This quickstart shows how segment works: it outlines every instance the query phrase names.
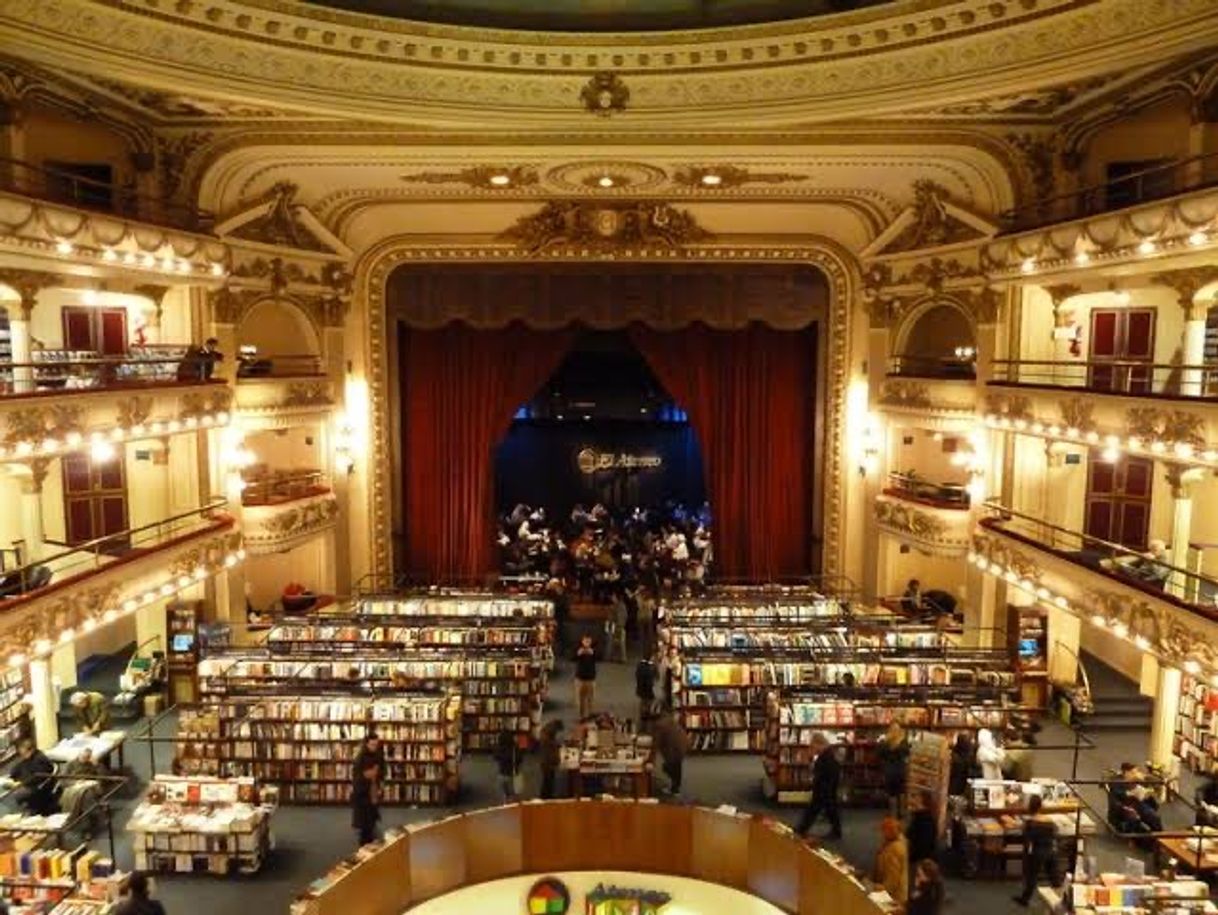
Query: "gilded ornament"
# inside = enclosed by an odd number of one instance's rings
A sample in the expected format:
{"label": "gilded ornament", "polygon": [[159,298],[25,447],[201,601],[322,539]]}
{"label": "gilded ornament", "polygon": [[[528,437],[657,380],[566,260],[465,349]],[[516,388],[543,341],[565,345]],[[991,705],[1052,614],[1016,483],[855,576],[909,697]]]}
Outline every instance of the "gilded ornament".
{"label": "gilded ornament", "polygon": [[1170,444],[1183,443],[1198,448],[1206,448],[1206,424],[1202,417],[1180,410],[1163,410],[1152,407],[1131,407],[1126,412],[1126,428],[1128,436],[1137,437],[1147,442],[1157,440]]}
{"label": "gilded ornament", "polygon": [[773,172],[755,171],[735,165],[715,165],[711,166],[687,166],[677,169],[672,176],[673,183],[686,187],[719,190],[736,188],[750,184],[779,184],[809,180],[807,175],[788,172]]}
{"label": "gilded ornament", "polygon": [[914,182],[913,220],[902,232],[885,247],[885,251],[896,252],[938,247],[959,242],[978,239],[982,234],[976,229],[951,216],[944,205],[951,199],[942,186],[927,178]]}
{"label": "gilded ornament", "polygon": [[284,398],[281,404],[282,407],[300,407],[304,406],[329,405],[333,403],[328,382],[296,382],[288,385]]}
{"label": "gilded ornament", "polygon": [[1032,415],[1031,401],[1027,396],[1010,394],[988,393],[985,401],[986,413],[1014,419],[1032,420]]}
{"label": "gilded ornament", "polygon": [[887,380],[883,385],[879,403],[888,406],[929,409],[933,406],[928,387],[924,384],[916,382],[901,380]]}
{"label": "gilded ornament", "polygon": [[118,401],[117,425],[124,428],[128,428],[145,423],[150,417],[153,407],[153,399],[149,397],[142,397],[134,396]]}
{"label": "gilded ornament", "polygon": [[439,171],[408,173],[400,176],[403,181],[428,184],[463,184],[473,188],[487,190],[508,190],[534,186],[540,183],[540,178],[536,169],[530,166],[517,165],[506,167],[479,165],[452,171]]}
{"label": "gilded ornament", "polygon": [[1205,319],[1210,303],[1199,304],[1194,301],[1199,290],[1212,283],[1218,282],[1218,266],[1210,265],[1199,266],[1165,271],[1152,275],[1151,280],[1157,284],[1167,286],[1176,292],[1179,304],[1185,309],[1187,320]]}
{"label": "gilded ornament", "polygon": [[942,520],[925,511],[894,500],[884,499],[877,499],[874,504],[874,515],[879,524],[890,530],[929,541],[941,540],[948,531],[948,525]]}
{"label": "gilded ornament", "polygon": [[1089,431],[1095,427],[1093,416],[1095,403],[1091,401],[1080,397],[1076,397],[1060,401],[1059,406],[1063,427]]}
{"label": "gilded ornament", "polygon": [[574,246],[603,252],[629,247],[654,247],[679,249],[690,243],[710,239],[711,235],[699,225],[690,213],[663,203],[631,202],[550,201],[537,213],[519,218],[515,224],[500,234],[499,239],[513,242],[533,253],[560,246]]}
{"label": "gilded ornament", "polygon": [[593,75],[580,91],[580,98],[586,110],[599,116],[608,116],[616,112],[625,111],[630,98],[630,91],[618,74],[610,72],[601,72]]}

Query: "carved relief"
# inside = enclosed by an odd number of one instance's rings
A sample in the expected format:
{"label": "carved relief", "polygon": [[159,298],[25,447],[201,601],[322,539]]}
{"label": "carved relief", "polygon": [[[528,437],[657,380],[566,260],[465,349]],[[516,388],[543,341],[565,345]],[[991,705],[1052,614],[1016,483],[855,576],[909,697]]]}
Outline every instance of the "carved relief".
{"label": "carved relief", "polygon": [[1086,432],[1094,428],[1095,424],[1093,417],[1095,403],[1080,397],[1060,401],[1059,406],[1063,426],[1068,429],[1075,429]]}
{"label": "carved relief", "polygon": [[1126,411],[1126,426],[1127,434],[1147,441],[1159,440],[1167,443],[1185,443],[1197,448],[1206,447],[1205,434],[1206,426],[1203,418],[1181,410],[1169,410],[1150,407],[1132,407]]}
{"label": "carved relief", "polygon": [[918,180],[914,184],[913,222],[886,246],[886,251],[895,252],[935,247],[979,238],[982,234],[974,228],[951,216],[944,207],[950,196],[942,186],[931,180]]}
{"label": "carved relief", "polygon": [[935,257],[927,261],[919,261],[900,281],[901,283],[910,282],[924,285],[932,291],[941,291],[946,279],[952,278],[980,276],[981,272],[978,268],[967,266],[955,258],[945,259]]}
{"label": "carved relief", "polygon": [[606,251],[632,246],[676,248],[712,237],[696,221],[690,213],[662,203],[595,203],[583,201],[555,201],[547,203],[538,213],[522,217],[498,237],[511,241],[534,253],[561,246],[589,247],[598,251]]}
{"label": "carved relief", "polygon": [[1000,393],[988,393],[985,399],[985,412],[1003,418],[1031,420],[1032,416],[1031,402],[1028,397],[1020,395]]}
{"label": "carved relief", "polygon": [[328,382],[298,382],[289,384],[281,405],[285,407],[296,407],[322,405],[329,405],[333,403],[330,393],[330,388]]}
{"label": "carved relief", "polygon": [[1218,266],[1210,265],[1193,267],[1166,271],[1152,275],[1151,280],[1160,285],[1167,286],[1176,292],[1179,304],[1183,307],[1189,320],[1204,319],[1209,303],[1198,304],[1194,301],[1197,293],[1206,286],[1218,281]]}
{"label": "carved relief", "polygon": [[580,98],[586,110],[599,116],[608,116],[616,112],[621,112],[626,109],[631,93],[617,73],[601,72],[593,75],[580,91]]}
{"label": "carved relief", "polygon": [[539,184],[540,178],[534,167],[517,165],[506,167],[479,165],[453,171],[437,172],[420,172],[404,174],[400,176],[403,181],[431,184],[463,184],[476,189],[493,190],[504,190],[531,187]]}
{"label": "carved relief", "polygon": [[235,227],[231,232],[232,236],[272,245],[326,253],[333,253],[329,245],[323,244],[310,229],[300,222],[295,201],[299,188],[292,182],[282,181],[275,184],[270,190],[271,208],[265,215]]}
{"label": "carved relief", "polygon": [[21,299],[22,318],[28,321],[32,310],[36,303],[38,294],[44,289],[61,284],[64,279],[57,274],[14,268],[0,268],[0,283],[11,288]]}
{"label": "carved relief", "polygon": [[975,533],[972,539],[973,550],[1004,569],[1012,572],[1017,578],[1039,583],[1044,573],[1038,562],[1003,539],[984,533]]}
{"label": "carved relief", "polygon": [[892,500],[877,499],[874,506],[874,514],[878,523],[891,530],[929,541],[941,540],[949,529],[947,523],[931,514],[916,507]]}
{"label": "carved relief", "polygon": [[932,408],[932,402],[927,385],[911,381],[897,380],[890,380],[884,382],[879,400],[880,404],[890,406],[916,408]]}
{"label": "carved relief", "polygon": [[264,518],[247,517],[246,544],[251,549],[279,544],[314,533],[332,524],[338,516],[338,506],[334,496],[323,496],[314,500],[279,510],[274,510]]}
{"label": "carved relief", "polygon": [[117,424],[121,427],[128,428],[145,423],[151,415],[153,407],[153,399],[149,397],[142,397],[134,396],[118,402]]}
{"label": "carved relief", "polygon": [[673,182],[679,185],[692,188],[717,189],[727,189],[736,188],[749,184],[777,184],[809,180],[806,175],[788,172],[774,172],[752,171],[746,168],[732,165],[714,165],[712,166],[688,166],[677,169],[672,177]]}
{"label": "carved relief", "polygon": [[231,403],[231,392],[226,388],[204,393],[194,392],[185,394],[180,398],[179,407],[179,418],[184,420],[188,418],[198,418],[206,414],[214,415],[223,412],[229,412]]}
{"label": "carved relief", "polygon": [[1053,196],[1056,188],[1055,181],[1055,168],[1056,152],[1055,141],[1051,135],[1039,135],[1028,133],[1017,134],[1012,133],[1007,135],[1006,139],[1019,153],[1029,182],[1030,199],[1034,201],[1043,201]]}
{"label": "carved relief", "polygon": [[259,300],[266,297],[265,291],[254,289],[235,289],[225,286],[209,293],[208,298],[211,309],[213,322],[221,324],[239,324],[247,311]]}

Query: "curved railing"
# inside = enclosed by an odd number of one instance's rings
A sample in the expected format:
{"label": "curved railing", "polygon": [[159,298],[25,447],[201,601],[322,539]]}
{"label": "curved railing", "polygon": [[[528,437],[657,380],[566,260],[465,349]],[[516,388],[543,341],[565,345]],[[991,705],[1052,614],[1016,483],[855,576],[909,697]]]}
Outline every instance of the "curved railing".
{"label": "curved railing", "polygon": [[[801,842],[788,828],[767,818],[672,804],[608,800],[529,802],[454,816],[391,838],[377,851],[325,885],[319,883],[293,905],[292,915],[399,915],[413,906],[465,887],[521,875],[587,871],[623,871],[693,879],[748,893],[794,915],[887,915],[897,908],[869,897],[870,890],[839,857]],[[509,900],[504,907],[516,910],[518,900]]]}

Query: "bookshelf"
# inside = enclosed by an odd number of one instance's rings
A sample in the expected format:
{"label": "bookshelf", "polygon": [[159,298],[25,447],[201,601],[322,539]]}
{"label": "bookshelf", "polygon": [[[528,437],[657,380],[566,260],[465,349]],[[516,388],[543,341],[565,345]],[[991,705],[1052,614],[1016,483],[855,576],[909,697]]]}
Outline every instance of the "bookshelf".
{"label": "bookshelf", "polygon": [[[913,736],[920,733],[937,734],[947,745],[960,731],[974,734],[980,727],[1001,728],[1006,724],[1012,710],[1001,689],[985,691],[903,689],[897,690],[827,688],[806,690],[778,689],[767,693],[764,766],[771,792],[779,803],[806,803],[811,781],[811,740],[818,730],[839,746],[843,759],[843,788],[848,802],[861,805],[882,804],[885,800],[877,745],[889,723],[898,722]],[[928,786],[943,800],[947,793],[937,784]]]}
{"label": "bookshelf", "polygon": [[176,601],[166,606],[166,630],[168,643],[166,655],[170,704],[187,704],[196,701],[196,672],[199,659],[199,623],[202,612],[202,603],[198,601]]}
{"label": "bookshelf", "polygon": [[1049,655],[1049,620],[1048,611],[1039,605],[1027,606],[1009,606],[1006,626],[1007,642],[1013,668],[1021,673],[1022,704],[1031,708],[1043,708],[1047,706],[1049,697],[1048,659]]}
{"label": "bookshelf", "polygon": [[152,782],[144,799],[133,812],[126,828],[133,836],[134,869],[147,872],[205,874],[225,876],[231,873],[254,874],[261,870],[270,848],[270,822],[277,793],[260,791],[257,781],[251,777],[226,779],[202,776],[158,776]]}
{"label": "bookshelf", "polygon": [[485,626],[477,622],[456,624],[439,622],[409,625],[401,622],[381,625],[362,622],[356,619],[321,620],[287,620],[271,627],[265,642],[272,653],[290,653],[297,650],[311,650],[323,642],[333,651],[348,653],[363,653],[380,650],[435,649],[481,647],[520,648],[538,661],[550,661],[549,634],[544,624],[500,624]]}
{"label": "bookshelf", "polygon": [[371,730],[381,737],[387,765],[381,795],[385,804],[443,805],[451,801],[458,791],[462,700],[458,694],[369,697],[292,695],[257,698],[231,698],[181,715],[176,747],[180,769],[193,774],[250,779],[278,786],[283,801],[308,804],[337,804],[349,801],[354,759],[364,736]]}
{"label": "bookshelf", "polygon": [[553,621],[553,604],[551,600],[525,596],[438,592],[389,596],[366,597],[354,602],[354,615],[362,617],[414,618],[419,617],[462,618],[484,620]]}
{"label": "bookshelf", "polygon": [[909,809],[914,809],[916,800],[925,792],[930,792],[935,801],[933,809],[938,835],[942,835],[945,826],[950,772],[950,743],[945,733],[923,729],[910,733],[905,795]]}
{"label": "bookshelf", "polygon": [[75,898],[104,900],[116,897],[122,875],[117,873],[113,861],[84,844],[68,849],[40,847],[46,844],[47,835],[20,835],[6,834],[0,837],[0,898],[44,912],[60,902]]}
{"label": "bookshelf", "polygon": [[16,754],[17,722],[21,716],[19,707],[23,703],[26,693],[25,673],[23,668],[9,668],[0,673],[0,763],[7,762]]}
{"label": "bookshelf", "polygon": [[1166,880],[1149,877],[1139,879],[1116,873],[1104,873],[1094,882],[1073,882],[1070,887],[1072,910],[1078,915],[1152,915],[1195,913],[1210,913],[1218,911],[1209,897],[1209,886],[1201,880],[1189,879]]}
{"label": "bookshelf", "polygon": [[829,687],[853,683],[853,687],[940,686],[1014,688],[1015,677],[1007,668],[1006,652],[981,649],[927,649],[892,646],[847,645],[824,648],[790,647],[745,648],[728,651],[713,648],[679,649],[674,666],[674,704],[683,727],[689,732],[692,750],[706,752],[758,752],[766,749],[766,697],[774,687]]}
{"label": "bookshelf", "polygon": [[658,617],[663,625],[673,626],[726,625],[792,625],[829,620],[840,621],[852,612],[848,602],[814,593],[798,596],[763,597],[731,596],[663,602],[659,608]]}
{"label": "bookshelf", "polygon": [[1173,753],[1195,772],[1206,774],[1212,771],[1218,759],[1218,719],[1215,715],[1218,710],[1218,689],[1197,677],[1186,673],[1182,676],[1181,695],[1174,728]]}
{"label": "bookshelf", "polygon": [[322,690],[353,695],[372,690],[434,689],[461,692],[461,723],[465,750],[493,749],[500,731],[514,731],[522,741],[532,739],[538,731],[547,681],[544,669],[530,657],[513,657],[510,652],[500,657],[463,658],[456,652],[415,653],[401,660],[398,653],[374,657],[328,655],[320,642],[307,653],[288,656],[252,653],[205,658],[199,665],[199,687],[204,703],[214,703],[228,698],[270,696],[276,693]]}

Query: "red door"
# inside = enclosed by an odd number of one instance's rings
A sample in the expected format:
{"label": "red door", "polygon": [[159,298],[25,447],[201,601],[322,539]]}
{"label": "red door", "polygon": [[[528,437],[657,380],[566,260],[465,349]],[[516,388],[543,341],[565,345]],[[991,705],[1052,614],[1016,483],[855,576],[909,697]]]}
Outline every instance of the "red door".
{"label": "red door", "polygon": [[1111,463],[1100,460],[1098,452],[1093,452],[1090,460],[1086,509],[1085,532],[1090,536],[1135,549],[1145,549],[1149,524],[1153,478],[1153,461],[1130,457]]}
{"label": "red door", "polygon": [[[1154,309],[1093,309],[1091,315],[1089,387],[1101,390],[1128,393],[1150,393],[1152,388],[1152,370],[1156,313]],[[1126,363],[1146,363],[1141,365]]]}
{"label": "red door", "polygon": [[[70,454],[62,458],[66,538],[69,545],[74,545],[121,532],[127,529],[128,523],[123,460],[119,457],[105,462],[94,462],[86,454]],[[126,542],[117,540],[105,547],[104,552],[121,551],[126,548]]]}
{"label": "red door", "polygon": [[125,309],[69,306],[63,306],[62,313],[64,348],[69,350],[95,352],[103,355],[116,356],[125,355],[127,348],[126,313]]}

